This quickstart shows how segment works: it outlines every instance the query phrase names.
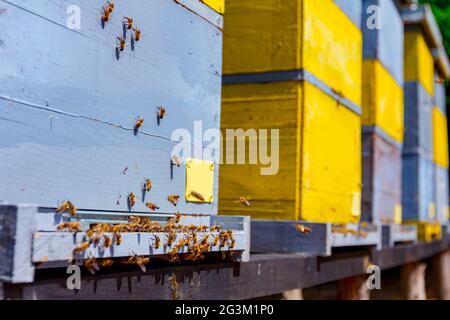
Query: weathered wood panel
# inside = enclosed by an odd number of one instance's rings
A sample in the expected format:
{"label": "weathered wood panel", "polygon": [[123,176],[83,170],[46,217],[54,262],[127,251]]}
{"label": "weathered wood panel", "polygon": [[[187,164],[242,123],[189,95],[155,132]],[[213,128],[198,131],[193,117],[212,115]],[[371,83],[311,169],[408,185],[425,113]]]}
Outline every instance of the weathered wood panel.
{"label": "weathered wood panel", "polygon": [[[111,21],[102,28],[100,18],[101,3],[84,0],[72,1],[0,1],[0,30],[0,50],[5,58],[0,63],[0,173],[0,180],[9,187],[0,189],[0,199],[12,203],[32,203],[42,206],[55,207],[60,200],[69,199],[81,208],[103,210],[127,210],[126,197],[131,191],[141,198],[141,185],[146,178],[153,179],[154,187],[146,199],[159,204],[162,212],[183,211],[187,212],[216,214],[217,204],[193,205],[180,201],[179,208],[169,205],[166,199],[169,194],[184,195],[185,173],[184,168],[170,168],[170,153],[177,142],[170,138],[174,129],[181,128],[194,132],[194,121],[201,120],[204,129],[219,128],[220,116],[222,34],[220,29],[203,16],[215,17],[216,24],[221,25],[221,16],[201,3],[202,16],[174,2],[162,0],[140,1],[118,1]],[[117,37],[123,35],[122,16],[133,16],[136,25],[144,32],[143,38],[131,48],[130,40],[131,34],[127,34],[127,47],[117,60],[115,48]],[[67,7],[74,4],[81,8],[81,30],[70,30],[66,25]],[[214,152],[201,138],[195,141],[186,141],[200,158],[203,151]],[[134,121],[139,115],[146,120],[138,136],[133,134]],[[156,113],[157,105],[166,106],[167,116],[158,123]],[[143,201],[138,201],[135,211],[147,211]],[[217,179],[215,179],[215,199],[217,199]],[[120,174],[127,168],[126,175]]]}

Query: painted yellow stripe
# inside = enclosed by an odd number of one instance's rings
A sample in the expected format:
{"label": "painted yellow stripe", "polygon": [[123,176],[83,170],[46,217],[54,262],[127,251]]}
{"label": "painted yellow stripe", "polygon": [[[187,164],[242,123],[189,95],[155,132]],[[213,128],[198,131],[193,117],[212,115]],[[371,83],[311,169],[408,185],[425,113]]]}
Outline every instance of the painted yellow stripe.
{"label": "painted yellow stripe", "polygon": [[403,89],[395,80],[385,68],[378,60],[365,60],[363,64],[363,124],[371,126],[375,125],[381,128],[396,141],[402,143],[404,134],[404,108]]}
{"label": "painted yellow stripe", "polygon": [[[302,82],[287,82],[227,85],[223,87],[222,120],[222,130],[239,128],[246,129],[280,129],[279,154],[279,171],[276,175],[262,176],[260,170],[268,165],[226,164],[220,167],[219,184],[219,214],[235,215],[239,214],[250,215],[256,219],[293,220],[303,219],[314,222],[351,223],[359,221],[361,212],[361,120],[359,116],[311,84]],[[235,203],[239,196],[248,197],[252,204],[249,208]]]}
{"label": "painted yellow stripe", "polygon": [[404,45],[405,43],[405,81],[419,81],[427,91],[430,96],[434,96],[434,61],[430,50],[425,41],[423,34],[419,31],[409,31],[405,33]]}
{"label": "painted yellow stripe", "polygon": [[223,14],[225,11],[225,0],[199,0],[204,3],[219,13]]}
{"label": "painted yellow stripe", "polygon": [[441,166],[445,168],[449,168],[448,145],[447,122],[447,118],[436,105],[433,109],[433,142],[434,158],[434,162]]}
{"label": "painted yellow stripe", "polygon": [[331,0],[292,0],[288,1],[272,0],[239,0],[227,2],[227,9],[225,13],[224,42],[224,74],[238,74],[305,69],[320,79],[336,91],[357,105],[361,106],[362,42],[362,33],[337,5]]}

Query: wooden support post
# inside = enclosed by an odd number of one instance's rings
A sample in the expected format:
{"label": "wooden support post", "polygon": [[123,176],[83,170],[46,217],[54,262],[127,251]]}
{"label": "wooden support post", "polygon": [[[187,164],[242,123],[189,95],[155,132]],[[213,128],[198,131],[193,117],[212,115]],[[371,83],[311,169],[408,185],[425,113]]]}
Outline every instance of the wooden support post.
{"label": "wooden support post", "polygon": [[427,266],[425,263],[417,262],[407,264],[402,267],[401,276],[402,287],[403,293],[403,298],[407,300],[426,300],[425,272]]}
{"label": "wooden support post", "polygon": [[431,260],[430,273],[430,277],[434,291],[436,294],[436,298],[442,300],[450,300],[450,250],[449,250],[434,256]]}
{"label": "wooden support post", "polygon": [[286,300],[303,300],[303,294],[302,289],[292,289],[294,290],[289,290],[282,293],[283,299]]}
{"label": "wooden support post", "polygon": [[338,299],[343,300],[370,300],[370,292],[366,282],[366,275],[360,275],[358,276],[348,278],[338,281]]}

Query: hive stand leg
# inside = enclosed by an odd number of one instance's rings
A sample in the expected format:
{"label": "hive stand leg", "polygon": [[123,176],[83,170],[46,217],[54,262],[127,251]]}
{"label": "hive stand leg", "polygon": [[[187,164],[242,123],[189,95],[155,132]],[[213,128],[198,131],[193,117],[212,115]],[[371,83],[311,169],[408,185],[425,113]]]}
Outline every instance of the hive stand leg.
{"label": "hive stand leg", "polygon": [[427,265],[421,262],[415,262],[406,265],[402,267],[401,276],[402,287],[403,293],[403,298],[407,300],[426,300],[425,272]]}
{"label": "hive stand leg", "polygon": [[366,275],[361,275],[357,276],[348,278],[338,281],[338,300],[370,300],[370,291],[367,285],[367,279]]}
{"label": "hive stand leg", "polygon": [[450,300],[450,250],[444,252],[433,257],[431,261],[430,271],[431,273],[432,284],[436,292],[438,299],[443,300]]}
{"label": "hive stand leg", "polygon": [[303,293],[301,289],[292,289],[294,290],[289,290],[282,293],[283,300],[304,300],[303,297]]}

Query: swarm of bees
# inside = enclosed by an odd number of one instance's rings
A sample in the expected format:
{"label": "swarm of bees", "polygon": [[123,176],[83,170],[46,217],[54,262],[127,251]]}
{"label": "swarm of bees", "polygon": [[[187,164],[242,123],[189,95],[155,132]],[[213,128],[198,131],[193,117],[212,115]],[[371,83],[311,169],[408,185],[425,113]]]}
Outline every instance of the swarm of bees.
{"label": "swarm of bees", "polygon": [[[114,245],[119,246],[122,242],[122,234],[131,233],[164,233],[166,238],[162,239],[159,235],[154,235],[150,245],[157,250],[164,246],[170,249],[166,258],[171,262],[190,261],[204,260],[206,253],[210,252],[213,247],[218,247],[221,249],[228,246],[230,250],[234,250],[236,245],[236,241],[231,230],[222,231],[222,227],[217,225],[210,226],[202,225],[184,225],[180,224],[182,216],[180,212],[163,224],[152,220],[148,217],[132,216],[128,217],[128,223],[120,224],[105,224],[107,223],[94,224],[86,231],[82,242],[73,249],[73,255],[80,256],[92,247],[97,247],[103,250],[110,248]],[[134,255],[128,258],[120,259],[96,259],[89,254],[89,258],[84,261],[84,265],[90,273],[94,274],[102,268],[110,267],[116,262],[129,265],[137,265],[144,273],[146,270],[146,266],[150,261],[149,257]],[[69,232],[81,232],[81,226],[79,222],[68,222],[60,225],[57,230]]]}

